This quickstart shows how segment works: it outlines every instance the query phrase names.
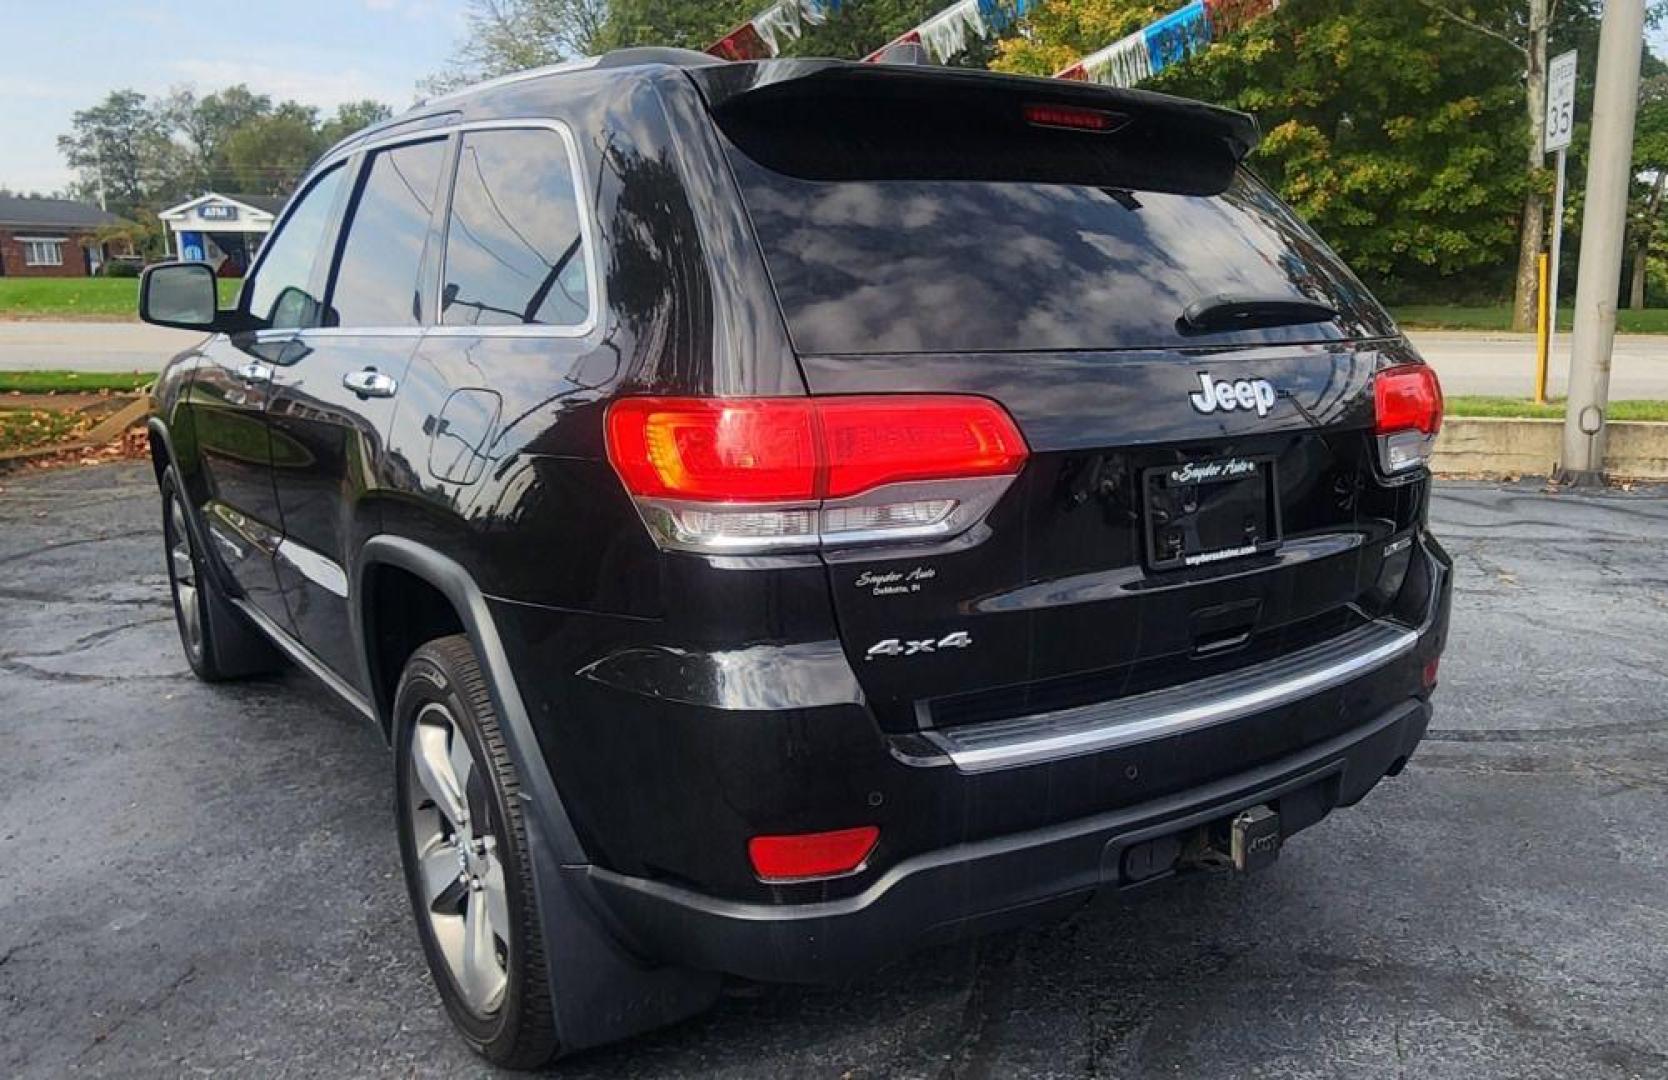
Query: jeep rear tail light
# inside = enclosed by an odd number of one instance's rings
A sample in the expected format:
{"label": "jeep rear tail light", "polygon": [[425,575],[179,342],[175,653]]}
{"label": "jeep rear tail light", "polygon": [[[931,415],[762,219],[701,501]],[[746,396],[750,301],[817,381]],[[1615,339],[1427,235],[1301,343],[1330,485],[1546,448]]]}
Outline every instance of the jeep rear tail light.
{"label": "jeep rear tail light", "polygon": [[1438,379],[1433,369],[1422,363],[1389,368],[1379,372],[1374,381],[1377,439],[1381,466],[1386,474],[1395,475],[1428,465],[1443,416],[1443,399]]}
{"label": "jeep rear tail light", "polygon": [[830,877],[852,872],[862,867],[878,841],[879,829],[873,825],[818,833],[752,837],[749,841],[748,853],[756,875],[765,882],[788,882]]}
{"label": "jeep rear tail light", "polygon": [[810,398],[624,398],[611,405],[606,422],[608,457],[662,547],[716,553],[745,553],[940,539],[958,534],[985,516],[1021,468],[1029,452],[1011,418],[997,403],[984,398],[932,395],[893,395]]}

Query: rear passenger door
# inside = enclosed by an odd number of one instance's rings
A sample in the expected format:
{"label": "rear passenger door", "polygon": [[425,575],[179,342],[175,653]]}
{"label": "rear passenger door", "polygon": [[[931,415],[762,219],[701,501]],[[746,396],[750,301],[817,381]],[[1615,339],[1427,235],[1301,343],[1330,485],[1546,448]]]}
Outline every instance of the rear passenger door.
{"label": "rear passenger door", "polygon": [[354,552],[379,526],[372,494],[386,484],[377,473],[385,463],[383,447],[398,390],[437,295],[430,238],[453,140],[444,135],[379,147],[358,155],[356,182],[334,250],[321,326],[298,333],[299,349],[272,375],[268,416],[274,444],[297,448],[295,455],[274,457],[272,477],[285,528],[274,560],[296,638],[333,671],[363,691],[367,691],[351,629],[349,598]]}

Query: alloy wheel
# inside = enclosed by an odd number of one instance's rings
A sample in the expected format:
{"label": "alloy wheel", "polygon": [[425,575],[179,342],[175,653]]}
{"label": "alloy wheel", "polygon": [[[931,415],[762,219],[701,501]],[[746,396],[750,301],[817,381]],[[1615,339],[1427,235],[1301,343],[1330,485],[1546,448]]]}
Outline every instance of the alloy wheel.
{"label": "alloy wheel", "polygon": [[432,702],[423,705],[411,726],[407,806],[425,914],[453,981],[470,1010],[485,1018],[501,1008],[508,980],[510,924],[500,846],[488,812],[487,779],[481,775],[462,729],[446,706]]}

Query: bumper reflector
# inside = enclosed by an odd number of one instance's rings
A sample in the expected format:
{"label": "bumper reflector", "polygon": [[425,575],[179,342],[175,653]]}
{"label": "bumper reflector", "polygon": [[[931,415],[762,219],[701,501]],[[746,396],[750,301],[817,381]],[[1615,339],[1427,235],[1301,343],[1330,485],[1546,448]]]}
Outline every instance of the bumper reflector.
{"label": "bumper reflector", "polygon": [[840,875],[860,868],[878,842],[879,828],[874,825],[817,833],[754,837],[749,840],[748,854],[756,874],[763,882],[801,881]]}

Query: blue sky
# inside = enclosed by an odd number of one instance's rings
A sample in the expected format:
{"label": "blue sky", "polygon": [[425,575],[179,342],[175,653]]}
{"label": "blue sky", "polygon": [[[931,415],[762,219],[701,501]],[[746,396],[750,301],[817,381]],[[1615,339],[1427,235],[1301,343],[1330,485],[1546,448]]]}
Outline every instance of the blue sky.
{"label": "blue sky", "polygon": [[189,85],[204,93],[241,81],[277,99],[293,98],[328,112],[342,101],[373,97],[401,111],[416,98],[416,81],[444,67],[464,28],[464,0],[137,0],[0,0],[0,37],[7,58],[0,68],[0,185],[24,190],[61,188],[73,178],[56,149],[56,137],[69,129],[73,112],[99,102],[112,88],[131,87],[147,94],[165,94],[172,86]]}

